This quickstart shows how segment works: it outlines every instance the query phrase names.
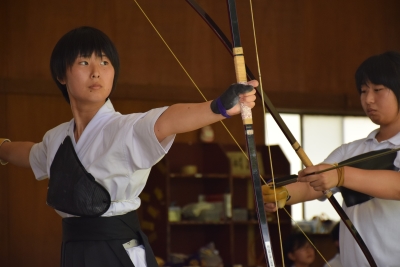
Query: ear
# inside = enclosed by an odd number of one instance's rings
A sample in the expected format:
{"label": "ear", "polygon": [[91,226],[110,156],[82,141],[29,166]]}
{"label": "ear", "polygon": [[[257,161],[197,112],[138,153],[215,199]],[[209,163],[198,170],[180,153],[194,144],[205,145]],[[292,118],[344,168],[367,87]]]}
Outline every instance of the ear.
{"label": "ear", "polygon": [[64,85],[67,83],[65,81],[64,78],[62,79],[58,77],[57,78],[58,82],[59,82]]}
{"label": "ear", "polygon": [[294,262],[296,258],[294,255],[295,254],[291,252],[289,253],[288,254],[288,258]]}

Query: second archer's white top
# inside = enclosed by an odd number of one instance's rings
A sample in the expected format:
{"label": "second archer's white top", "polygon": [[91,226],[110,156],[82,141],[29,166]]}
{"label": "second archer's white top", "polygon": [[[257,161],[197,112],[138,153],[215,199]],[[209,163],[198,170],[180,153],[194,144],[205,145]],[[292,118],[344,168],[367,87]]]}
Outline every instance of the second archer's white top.
{"label": "second archer's white top", "polygon": [[[363,239],[374,259],[379,267],[400,266],[400,247],[399,242],[400,230],[399,226],[400,218],[400,201],[375,198],[363,203],[348,208],[343,202],[343,208]],[[324,162],[329,163],[337,163],[357,155],[368,152],[388,148],[395,148],[400,147],[400,133],[385,141],[379,142],[374,138],[379,130],[374,130],[365,138],[341,146],[332,152]],[[353,237],[345,225],[341,221],[339,238],[340,248],[340,257],[343,266],[350,267],[355,266],[359,267],[370,266],[361,250]],[[400,166],[400,159],[399,152],[394,164],[398,169]],[[376,177],[376,179],[385,179],[385,177]]]}

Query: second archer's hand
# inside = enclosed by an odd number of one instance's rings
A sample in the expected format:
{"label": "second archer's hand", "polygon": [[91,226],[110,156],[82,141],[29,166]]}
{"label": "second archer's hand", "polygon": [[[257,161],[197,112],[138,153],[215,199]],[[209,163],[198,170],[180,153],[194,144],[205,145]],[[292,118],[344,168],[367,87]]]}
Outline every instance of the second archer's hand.
{"label": "second archer's hand", "polygon": [[336,187],[338,184],[338,173],[336,169],[324,172],[318,173],[318,172],[333,167],[329,164],[319,164],[317,165],[308,167],[298,172],[298,182],[303,182],[308,183],[316,191],[322,191],[330,189]]}
{"label": "second archer's hand", "polygon": [[264,209],[269,212],[275,212],[276,210],[276,203],[278,204],[278,208],[283,208],[285,205],[287,200],[290,198],[289,193],[285,186],[275,188],[275,190],[268,185],[264,185],[262,186],[262,190],[264,205]]}

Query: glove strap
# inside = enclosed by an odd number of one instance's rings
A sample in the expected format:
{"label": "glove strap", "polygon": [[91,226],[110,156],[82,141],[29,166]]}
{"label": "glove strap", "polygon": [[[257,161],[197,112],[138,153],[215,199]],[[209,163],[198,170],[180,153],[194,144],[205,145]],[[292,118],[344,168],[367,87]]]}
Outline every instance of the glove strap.
{"label": "glove strap", "polygon": [[[8,139],[0,138],[0,148],[1,146],[4,142],[12,142]],[[6,162],[0,159],[0,163],[1,165],[5,165],[9,163],[7,162]]]}
{"label": "glove strap", "polygon": [[226,110],[223,105],[219,97],[218,99],[217,97],[216,102],[217,106],[220,113],[222,115],[226,118],[230,118],[231,117],[227,114]]}

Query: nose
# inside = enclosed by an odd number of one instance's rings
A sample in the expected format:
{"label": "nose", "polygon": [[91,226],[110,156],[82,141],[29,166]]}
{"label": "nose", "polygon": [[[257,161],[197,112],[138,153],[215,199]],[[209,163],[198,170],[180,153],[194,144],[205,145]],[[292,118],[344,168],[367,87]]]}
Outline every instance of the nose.
{"label": "nose", "polygon": [[99,67],[95,66],[93,66],[91,76],[93,78],[99,78],[100,76]]}
{"label": "nose", "polygon": [[372,90],[366,90],[365,95],[365,102],[368,103],[373,103],[374,101],[374,95]]}

